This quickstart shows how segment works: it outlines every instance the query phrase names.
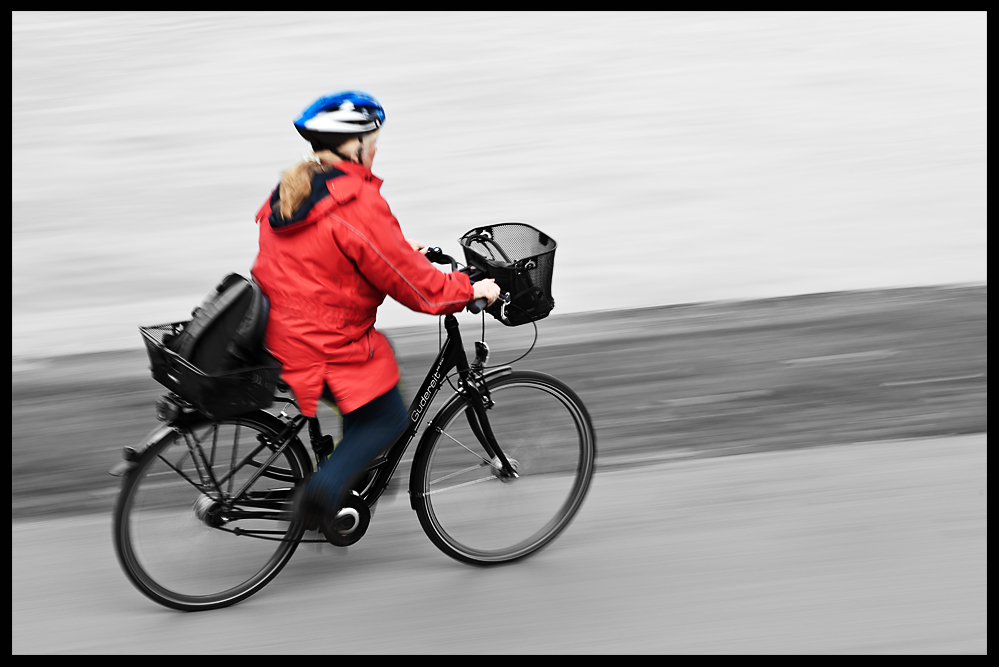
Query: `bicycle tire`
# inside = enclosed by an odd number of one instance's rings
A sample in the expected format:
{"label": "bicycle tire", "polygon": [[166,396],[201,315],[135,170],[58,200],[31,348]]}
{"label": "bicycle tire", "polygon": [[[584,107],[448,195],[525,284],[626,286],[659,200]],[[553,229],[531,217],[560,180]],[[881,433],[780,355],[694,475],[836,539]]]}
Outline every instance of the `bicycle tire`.
{"label": "bicycle tire", "polygon": [[[275,442],[284,424],[269,413],[261,411],[223,420],[205,420],[177,426],[146,448],[124,480],[115,506],[113,527],[116,555],[127,577],[145,596],[166,607],[186,611],[215,609],[236,604],[264,588],[290,560],[304,532],[303,522],[292,519],[293,490],[311,474],[311,460],[298,437],[292,439],[272,463],[266,464],[274,452],[259,436]],[[237,495],[244,484],[259,471],[259,476],[229,511],[218,500]],[[246,457],[259,447],[257,454]]]}
{"label": "bicycle tire", "polygon": [[596,438],[588,412],[579,397],[566,385],[552,376],[532,371],[518,371],[486,381],[494,405],[488,409],[488,420],[503,451],[519,471],[517,479],[503,480],[478,443],[465,417],[466,400],[456,395],[438,412],[421,439],[411,471],[410,490],[413,506],[428,537],[443,552],[456,560],[477,565],[493,565],[521,560],[549,545],[572,521],[586,497],[595,468]]}

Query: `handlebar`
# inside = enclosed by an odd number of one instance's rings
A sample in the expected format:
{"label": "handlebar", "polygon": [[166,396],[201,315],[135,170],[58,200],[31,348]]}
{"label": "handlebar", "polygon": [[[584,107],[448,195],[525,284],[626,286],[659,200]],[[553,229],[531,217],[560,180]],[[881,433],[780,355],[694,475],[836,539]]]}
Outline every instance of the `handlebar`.
{"label": "handlebar", "polygon": [[451,256],[444,254],[440,247],[428,247],[425,255],[428,260],[433,263],[443,265],[450,264],[452,272],[457,271],[458,270],[457,263]]}
{"label": "handlebar", "polygon": [[[452,272],[459,271],[457,263],[451,256],[444,254],[440,247],[428,247],[425,255],[427,259],[433,263],[443,265],[450,264]],[[488,303],[485,298],[478,298],[468,303],[466,309],[472,314],[478,314],[487,307]],[[473,284],[479,279],[485,278],[483,273],[473,267],[466,266],[459,270],[468,275]],[[510,297],[509,292],[500,294],[498,299],[504,301],[509,301]]]}
{"label": "handlebar", "polygon": [[488,303],[485,298],[480,297],[470,302],[466,307],[469,313],[474,315],[479,313],[487,307]]}

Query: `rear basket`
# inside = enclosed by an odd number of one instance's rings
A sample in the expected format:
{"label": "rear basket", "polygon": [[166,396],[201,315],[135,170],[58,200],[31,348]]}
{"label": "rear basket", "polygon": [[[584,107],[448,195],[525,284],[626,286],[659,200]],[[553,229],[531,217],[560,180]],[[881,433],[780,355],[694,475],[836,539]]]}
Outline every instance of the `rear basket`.
{"label": "rear basket", "polygon": [[510,293],[511,299],[507,304],[498,300],[488,309],[492,315],[508,326],[517,326],[546,317],[554,307],[551,289],[556,241],[539,230],[523,223],[510,222],[474,228],[459,239],[464,251],[466,263],[494,279],[502,290]]}
{"label": "rear basket", "polygon": [[139,328],[144,340],[150,361],[153,378],[211,418],[222,419],[271,406],[281,370],[279,362],[268,354],[263,353],[258,364],[213,375],[206,374],[165,346],[182,331],[187,322],[172,323]]}

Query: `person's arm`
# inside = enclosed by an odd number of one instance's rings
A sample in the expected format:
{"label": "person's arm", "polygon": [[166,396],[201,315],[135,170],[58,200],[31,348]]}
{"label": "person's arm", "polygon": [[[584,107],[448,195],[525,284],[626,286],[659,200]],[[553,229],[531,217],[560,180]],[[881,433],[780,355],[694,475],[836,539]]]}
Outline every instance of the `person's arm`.
{"label": "person's arm", "polygon": [[435,268],[404,236],[398,223],[381,196],[367,196],[361,205],[365,221],[361,223],[352,223],[335,215],[334,231],[338,244],[348,257],[353,260],[364,277],[375,287],[412,310],[437,315],[458,312],[476,295],[467,275],[461,272],[443,273]]}

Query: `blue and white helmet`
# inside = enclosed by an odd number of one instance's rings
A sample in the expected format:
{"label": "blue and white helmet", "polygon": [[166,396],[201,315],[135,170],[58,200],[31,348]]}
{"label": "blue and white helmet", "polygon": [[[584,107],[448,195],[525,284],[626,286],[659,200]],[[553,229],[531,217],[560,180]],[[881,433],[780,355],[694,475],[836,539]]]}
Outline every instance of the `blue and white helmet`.
{"label": "blue and white helmet", "polygon": [[295,127],[303,137],[313,143],[325,146],[339,144],[350,135],[355,136],[371,132],[381,127],[385,120],[385,113],[383,107],[374,97],[360,91],[344,91],[321,97],[303,112],[294,122]]}

